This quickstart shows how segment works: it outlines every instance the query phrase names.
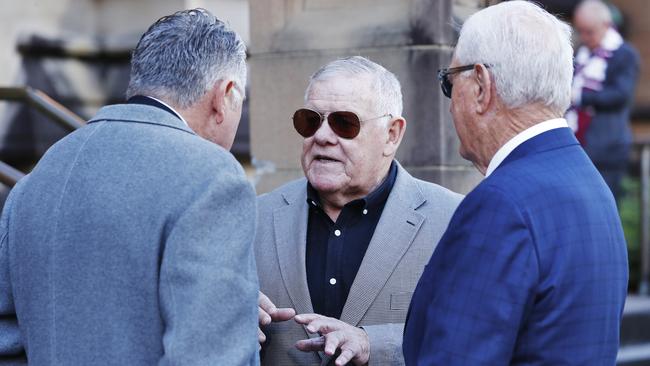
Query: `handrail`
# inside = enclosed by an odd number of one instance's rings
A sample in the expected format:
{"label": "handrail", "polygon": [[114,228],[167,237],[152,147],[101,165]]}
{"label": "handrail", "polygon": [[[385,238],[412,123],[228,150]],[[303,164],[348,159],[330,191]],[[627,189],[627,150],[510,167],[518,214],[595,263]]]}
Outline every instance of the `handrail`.
{"label": "handrail", "polygon": [[86,122],[73,112],[51,98],[46,94],[40,90],[29,87],[0,87],[0,100],[24,102],[28,103],[69,131],[73,131],[84,126]]}
{"label": "handrail", "polygon": [[25,174],[5,163],[0,160],[0,183],[1,183],[9,187],[13,187]]}
{"label": "handrail", "polygon": [[[80,117],[56,101],[40,90],[29,87],[0,87],[0,100],[23,102],[27,103],[35,108],[70,132],[82,127],[85,125],[85,121]],[[22,178],[25,174],[5,163],[0,160],[0,183],[12,187]]]}
{"label": "handrail", "polygon": [[639,294],[643,296],[650,296],[650,137],[644,136],[635,138],[634,144],[640,148],[640,175],[641,187],[640,218],[641,240],[640,238],[641,274],[639,288]]}

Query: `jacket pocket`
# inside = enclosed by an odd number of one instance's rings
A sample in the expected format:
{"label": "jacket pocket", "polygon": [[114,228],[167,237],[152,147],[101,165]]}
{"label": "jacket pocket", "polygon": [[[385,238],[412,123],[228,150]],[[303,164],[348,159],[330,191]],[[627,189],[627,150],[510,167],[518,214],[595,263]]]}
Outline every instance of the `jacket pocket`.
{"label": "jacket pocket", "polygon": [[411,299],[413,292],[400,292],[391,294],[390,301],[390,310],[407,310],[409,307]]}

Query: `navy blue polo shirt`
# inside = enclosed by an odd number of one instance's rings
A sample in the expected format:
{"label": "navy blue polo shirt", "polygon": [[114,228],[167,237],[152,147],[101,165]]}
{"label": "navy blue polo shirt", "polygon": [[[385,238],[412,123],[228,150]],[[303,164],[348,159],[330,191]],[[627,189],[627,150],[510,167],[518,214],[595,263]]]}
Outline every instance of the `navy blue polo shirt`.
{"label": "navy blue polo shirt", "polygon": [[372,192],[365,197],[349,202],[344,206],[335,223],[330,219],[323,209],[317,192],[308,182],[307,187],[307,200],[309,207],[309,213],[306,246],[306,262],[307,280],[313,308],[315,313],[339,319],[351,287],[358,271],[397,176],[397,166],[393,160],[386,179]]}

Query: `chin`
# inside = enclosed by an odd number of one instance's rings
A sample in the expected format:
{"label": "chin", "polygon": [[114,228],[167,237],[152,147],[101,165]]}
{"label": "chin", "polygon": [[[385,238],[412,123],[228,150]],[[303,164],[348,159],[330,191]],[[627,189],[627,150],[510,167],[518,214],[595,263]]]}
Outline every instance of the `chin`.
{"label": "chin", "polygon": [[459,154],[462,158],[466,160],[471,161],[470,156],[467,151],[468,150],[464,149],[462,145],[461,145],[459,149]]}
{"label": "chin", "polygon": [[308,172],[307,178],[312,186],[319,192],[330,193],[338,191],[343,187],[343,183],[335,177],[313,173]]}

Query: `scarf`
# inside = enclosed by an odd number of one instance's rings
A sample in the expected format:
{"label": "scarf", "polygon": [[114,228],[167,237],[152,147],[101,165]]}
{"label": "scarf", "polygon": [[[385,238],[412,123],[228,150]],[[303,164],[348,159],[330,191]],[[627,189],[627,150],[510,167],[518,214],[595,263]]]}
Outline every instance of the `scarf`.
{"label": "scarf", "polygon": [[572,86],[572,104],[567,112],[566,117],[567,121],[574,131],[578,140],[583,146],[585,142],[585,133],[595,113],[593,108],[580,105],[580,97],[585,90],[594,91],[598,91],[602,90],[608,63],[614,52],[623,44],[623,40],[619,33],[613,28],[609,28],[603,38],[599,47],[591,51],[584,45],[579,48],[574,59],[574,76]]}

